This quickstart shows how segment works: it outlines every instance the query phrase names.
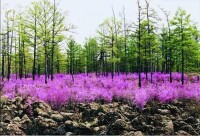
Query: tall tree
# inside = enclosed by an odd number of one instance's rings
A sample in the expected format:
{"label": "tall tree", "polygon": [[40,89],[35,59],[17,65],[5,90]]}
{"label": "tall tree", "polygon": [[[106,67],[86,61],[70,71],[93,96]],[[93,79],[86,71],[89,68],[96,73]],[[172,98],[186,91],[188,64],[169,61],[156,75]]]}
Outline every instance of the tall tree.
{"label": "tall tree", "polygon": [[[182,85],[184,84],[184,80],[185,66],[187,63],[187,62],[186,58],[188,57],[187,54],[195,49],[197,48],[194,48],[195,45],[193,41],[195,39],[193,39],[191,34],[194,28],[191,23],[190,16],[190,14],[187,14],[186,11],[180,8],[177,9],[175,16],[171,22],[174,27],[174,36],[175,34],[177,38],[178,37],[179,44],[179,48],[178,48],[181,54],[181,79]],[[190,55],[192,55],[191,52]]]}
{"label": "tall tree", "polygon": [[[171,36],[171,25],[169,17],[169,14],[170,16],[169,12],[165,11],[167,10],[161,9],[163,12],[166,18],[168,31],[168,40],[167,40],[169,51],[168,50],[169,54],[168,57],[169,55],[169,67],[170,79],[170,83],[172,83],[172,54],[173,50],[172,52]],[[168,58],[167,56],[166,58]],[[166,61],[167,63],[167,60]]]}
{"label": "tall tree", "polygon": [[137,33],[137,37],[138,51],[138,56],[137,54],[138,60],[138,70],[139,80],[138,85],[141,89],[141,28],[142,14],[141,15],[142,9],[140,4],[140,0],[137,1],[138,11],[138,24]]}

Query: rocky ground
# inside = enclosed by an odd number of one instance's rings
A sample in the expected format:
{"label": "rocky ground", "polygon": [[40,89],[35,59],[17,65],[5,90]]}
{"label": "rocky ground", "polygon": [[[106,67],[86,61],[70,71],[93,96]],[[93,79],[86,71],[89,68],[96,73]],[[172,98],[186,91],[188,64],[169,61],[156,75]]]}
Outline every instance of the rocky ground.
{"label": "rocky ground", "polygon": [[132,105],[130,105],[125,102],[116,102],[108,103],[96,102],[85,104],[84,103],[73,105],[69,105],[64,107],[60,110],[53,110],[50,106],[45,103],[39,102],[32,103],[31,105],[28,105],[25,98],[17,97],[11,101],[1,96],[1,111],[0,115],[1,119],[0,135],[29,135],[33,134],[38,135],[80,135],[136,135],[196,135],[200,134],[200,105],[197,101],[193,100],[177,100],[167,104],[162,104],[156,101],[149,102],[143,109],[139,109]]}

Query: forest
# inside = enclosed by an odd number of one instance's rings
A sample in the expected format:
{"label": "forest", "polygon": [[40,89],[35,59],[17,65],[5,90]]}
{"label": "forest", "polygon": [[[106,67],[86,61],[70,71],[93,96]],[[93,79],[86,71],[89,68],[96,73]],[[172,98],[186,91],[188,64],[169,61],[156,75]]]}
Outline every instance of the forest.
{"label": "forest", "polygon": [[[199,24],[191,19],[191,14],[187,13],[182,7],[177,8],[174,15],[167,9],[159,7],[155,10],[151,5],[151,1],[147,0],[138,0],[134,2],[137,7],[136,21],[129,22],[128,17],[125,12],[126,8],[122,4],[122,9],[120,13],[115,12],[114,8],[111,8],[112,16],[99,23],[95,36],[85,37],[85,42],[80,44],[75,39],[72,35],[68,35],[68,33],[73,33],[77,26],[66,20],[70,14],[60,10],[58,0],[40,0],[38,1],[33,1],[30,5],[23,9],[16,10],[12,9],[4,9],[4,15],[1,11],[0,38],[0,88],[1,104],[2,110],[0,114],[4,123],[2,129],[0,129],[0,134],[12,134],[16,135],[31,134],[84,134],[133,135],[158,135],[162,134],[171,135],[178,135],[189,134],[196,135],[200,134],[200,38],[200,33]],[[15,127],[16,117],[19,117],[21,126]],[[124,118],[124,121],[119,113],[123,114],[130,122],[128,125]],[[153,124],[148,124],[151,116],[154,117]],[[11,114],[9,110],[16,110],[16,112]],[[158,14],[158,12],[162,14],[162,19]],[[185,126],[179,122],[184,121]],[[157,113],[162,117],[156,117]],[[9,125],[13,129],[7,129]],[[23,119],[28,122],[24,124]],[[162,126],[162,131],[158,126]],[[179,117],[181,120],[175,120]],[[64,121],[64,127],[61,125]],[[165,122],[160,125],[159,122]],[[116,17],[119,13],[120,17]],[[102,113],[102,117],[98,113]],[[146,121],[145,125],[142,123]]]}

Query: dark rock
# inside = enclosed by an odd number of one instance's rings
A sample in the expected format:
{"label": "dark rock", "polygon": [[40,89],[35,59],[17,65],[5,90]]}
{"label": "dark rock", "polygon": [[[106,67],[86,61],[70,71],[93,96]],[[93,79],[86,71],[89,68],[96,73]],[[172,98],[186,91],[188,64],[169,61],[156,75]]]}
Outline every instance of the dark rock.
{"label": "dark rock", "polygon": [[172,120],[164,120],[164,125],[165,123],[164,130],[166,135],[169,135],[174,134],[174,126]]}
{"label": "dark rock", "polygon": [[191,125],[185,125],[181,127],[180,126],[180,130],[182,130],[188,132],[189,134],[196,135],[198,134],[195,130]]}
{"label": "dark rock", "polygon": [[8,124],[7,128],[6,129],[7,132],[3,135],[25,135],[25,133],[21,130],[17,124]]}
{"label": "dark rock", "polygon": [[163,115],[170,114],[170,110],[164,109],[158,109],[158,112]]}
{"label": "dark rock", "polygon": [[177,120],[175,121],[174,122],[174,127],[175,131],[181,130],[180,129],[181,127],[186,125],[188,124],[181,120]]}
{"label": "dark rock", "polygon": [[190,115],[190,113],[188,112],[184,112],[179,116],[183,119],[187,119]]}
{"label": "dark rock", "polygon": [[80,126],[75,128],[73,132],[76,136],[76,134],[87,135],[94,135],[95,133],[95,131],[89,127],[85,125],[80,125]]}
{"label": "dark rock", "polygon": [[59,113],[63,116],[64,120],[74,120],[73,116],[74,116],[75,113],[71,113],[61,112]]}
{"label": "dark rock", "polygon": [[50,127],[56,127],[58,123],[55,121],[51,119],[42,117],[40,116],[39,115],[37,119],[36,117],[37,124],[41,127],[47,128]]}
{"label": "dark rock", "polygon": [[112,112],[110,110],[111,108],[107,105],[102,105],[103,114],[104,113]]}
{"label": "dark rock", "polygon": [[[62,126],[57,127],[54,133],[56,135],[65,135],[66,134],[65,125],[60,125]],[[51,135],[52,135],[52,134],[51,133]]]}
{"label": "dark rock", "polygon": [[115,122],[108,127],[108,131],[107,134],[112,135],[119,135],[123,133],[123,131],[128,130],[130,131],[131,129],[130,123],[128,123],[125,121],[121,119],[117,119]]}
{"label": "dark rock", "polygon": [[65,130],[72,132],[75,130],[73,129],[75,129],[80,126],[79,125],[77,122],[69,120],[68,120],[66,121],[65,122]]}
{"label": "dark rock", "polygon": [[[196,135],[200,134],[200,121],[198,112],[198,108],[190,108],[191,102],[177,100],[177,101],[168,103],[150,102],[149,101],[143,110],[130,106],[124,102],[117,101],[110,103],[95,103],[97,102],[88,103],[74,104],[72,109],[68,110],[64,109],[59,111],[53,110],[51,108],[48,104],[41,102],[35,102],[30,105],[27,106],[26,98],[17,97],[11,101],[5,99],[5,102],[2,101],[3,105],[0,116],[2,119],[0,130],[0,135],[15,135],[20,134],[25,135],[71,135],[69,134],[78,135],[108,135],[106,134],[115,135],[171,135],[175,134],[180,135]],[[33,114],[28,114],[28,106],[30,110],[31,110]]]}
{"label": "dark rock", "polygon": [[180,111],[176,106],[170,105],[169,108],[170,112],[172,115],[176,115],[182,113]]}
{"label": "dark rock", "polygon": [[189,124],[196,123],[197,123],[194,117],[191,116],[189,117],[184,121],[187,123],[191,123]]}
{"label": "dark rock", "polygon": [[134,136],[143,136],[143,133],[140,131],[136,131],[134,134]]}
{"label": "dark rock", "polygon": [[94,127],[93,130],[97,133],[100,129],[100,127]]}
{"label": "dark rock", "polygon": [[130,136],[134,135],[135,132],[133,131],[131,131],[124,134],[126,136]]}
{"label": "dark rock", "polygon": [[20,122],[22,120],[18,117],[15,117],[13,120],[13,122]]}
{"label": "dark rock", "polygon": [[131,113],[125,112],[124,115],[127,119],[131,120],[137,117],[139,114],[138,112],[129,112]]}
{"label": "dark rock", "polygon": [[49,117],[52,119],[58,122],[62,122],[64,118],[61,114],[53,114]]}
{"label": "dark rock", "polygon": [[124,117],[119,113],[115,112],[108,112],[110,113],[106,113],[102,118],[99,118],[99,120],[98,124],[101,125],[107,125],[111,124],[117,120],[118,119],[123,119],[124,121]]}
{"label": "dark rock", "polygon": [[11,115],[6,113],[4,116],[4,118],[2,118],[3,122],[8,123],[10,123],[12,120],[11,121],[12,117]]}
{"label": "dark rock", "polygon": [[73,133],[72,132],[68,132],[67,131],[66,136],[73,135]]}
{"label": "dark rock", "polygon": [[[34,102],[36,103],[32,103],[31,106],[33,111],[37,113],[33,113],[36,114],[37,117],[40,113],[40,116],[45,116],[46,117],[50,114],[52,114],[52,110],[51,106],[50,106],[47,104],[43,102]],[[38,110],[39,109],[41,110]]]}
{"label": "dark rock", "polygon": [[147,123],[145,116],[141,115],[137,117],[132,120],[131,123],[132,127],[139,130],[143,128],[144,125],[146,125],[146,121]]}
{"label": "dark rock", "polygon": [[92,102],[92,103],[89,104],[90,109],[95,110],[101,109],[101,105],[97,103]]}
{"label": "dark rock", "polygon": [[90,121],[94,119],[94,117],[98,116],[105,111],[103,109],[99,104],[94,103],[90,103],[89,106],[89,108],[88,109],[84,109],[86,110],[82,112],[82,117],[83,121]]}
{"label": "dark rock", "polygon": [[22,102],[23,98],[18,96],[14,98],[12,102],[13,102],[14,105],[19,106]]}
{"label": "dark rock", "polygon": [[9,99],[7,97],[1,96],[0,97],[0,103],[3,105],[7,105],[9,103]]}
{"label": "dark rock", "polygon": [[155,135],[156,133],[156,127],[155,127],[151,125],[144,125],[142,129],[142,132],[145,132],[149,135]]}
{"label": "dark rock", "polygon": [[20,122],[19,122],[21,126],[19,127],[23,130],[26,131],[31,124],[32,122],[26,114],[22,117],[22,118]]}
{"label": "dark rock", "polygon": [[39,108],[35,108],[37,109],[34,109],[34,113],[36,116],[40,116],[48,118],[51,116],[46,112]]}
{"label": "dark rock", "polygon": [[185,135],[190,136],[192,135],[182,130],[179,131],[174,134],[178,135],[182,135],[180,136]]}

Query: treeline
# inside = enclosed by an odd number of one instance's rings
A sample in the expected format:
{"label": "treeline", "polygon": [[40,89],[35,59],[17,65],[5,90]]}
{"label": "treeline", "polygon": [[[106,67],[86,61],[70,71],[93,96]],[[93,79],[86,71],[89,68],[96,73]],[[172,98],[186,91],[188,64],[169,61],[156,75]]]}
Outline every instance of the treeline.
{"label": "treeline", "polygon": [[[129,22],[125,13],[125,7],[118,18],[112,8],[113,16],[104,20],[99,26],[97,32],[97,36],[88,38],[83,45],[77,44],[75,40],[71,37],[66,37],[64,33],[74,28],[73,25],[66,25],[65,22],[66,15],[59,10],[56,2],[52,3],[48,0],[42,0],[39,2],[33,2],[26,10],[17,12],[13,10],[5,11],[5,19],[1,35],[0,60],[2,81],[5,77],[9,80],[11,74],[16,73],[16,78],[26,77],[30,72],[34,81],[36,75],[44,74],[46,84],[49,79],[53,80],[53,73],[70,73],[73,80],[73,75],[79,73],[94,73],[105,76],[111,73],[113,79],[115,74],[137,72],[139,76],[139,85],[141,88],[141,74],[143,71],[146,75],[146,79],[152,82],[154,72],[170,73],[170,82],[172,82],[172,72],[182,72],[182,84],[184,84],[184,73],[194,73],[198,76],[200,72],[200,33],[197,24],[191,21],[190,14],[187,14],[185,10],[178,8],[174,16],[172,18],[169,12],[163,9],[158,9],[164,16],[162,25],[161,20],[154,9],[152,9],[149,2],[145,0],[145,5],[141,5],[139,0],[137,2],[138,7],[137,22]],[[147,73],[151,73],[149,78]]]}

